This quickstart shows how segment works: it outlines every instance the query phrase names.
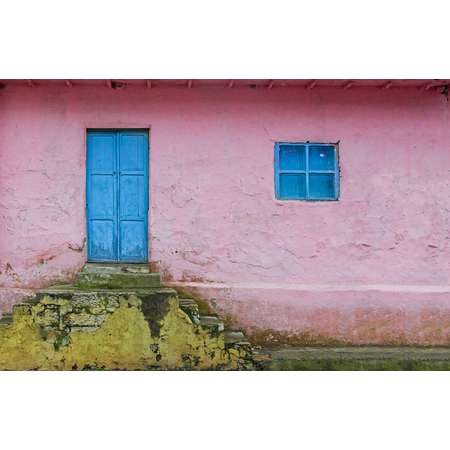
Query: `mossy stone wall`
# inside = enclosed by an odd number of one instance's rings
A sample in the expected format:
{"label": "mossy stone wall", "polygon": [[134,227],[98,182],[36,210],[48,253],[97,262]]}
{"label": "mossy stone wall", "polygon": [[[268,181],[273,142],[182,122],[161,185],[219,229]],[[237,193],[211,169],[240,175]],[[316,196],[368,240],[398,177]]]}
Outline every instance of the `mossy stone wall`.
{"label": "mossy stone wall", "polygon": [[0,327],[0,369],[7,370],[68,370],[81,369],[128,370],[163,369],[239,369],[251,367],[251,357],[242,349],[226,348],[223,335],[206,330],[197,325],[180,309],[176,295],[168,290],[147,290],[140,292],[77,291],[56,291],[40,294],[31,302],[15,306],[12,325]]}

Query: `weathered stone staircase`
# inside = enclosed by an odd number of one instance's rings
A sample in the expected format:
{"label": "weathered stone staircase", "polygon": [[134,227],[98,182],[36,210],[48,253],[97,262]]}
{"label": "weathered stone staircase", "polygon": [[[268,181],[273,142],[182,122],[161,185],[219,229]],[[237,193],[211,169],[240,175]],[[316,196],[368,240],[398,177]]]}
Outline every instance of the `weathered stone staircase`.
{"label": "weathered stone staircase", "polygon": [[[100,264],[88,263],[76,277],[73,284],[52,286],[38,291],[36,295],[19,304],[14,305],[12,314],[4,314],[0,321],[0,368],[92,369],[254,369],[253,348],[241,331],[225,330],[225,324],[214,314],[201,314],[197,301],[191,298],[179,298],[175,290],[161,286],[159,273],[150,273],[148,264]],[[32,344],[28,347],[21,333],[32,336]]]}

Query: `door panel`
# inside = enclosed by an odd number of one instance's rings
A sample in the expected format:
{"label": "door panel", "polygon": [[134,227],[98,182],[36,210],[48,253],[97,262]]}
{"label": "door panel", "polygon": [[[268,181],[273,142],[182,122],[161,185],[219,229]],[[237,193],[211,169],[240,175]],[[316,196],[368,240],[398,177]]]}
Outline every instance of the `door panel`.
{"label": "door panel", "polygon": [[89,236],[90,243],[89,247],[90,253],[90,261],[115,261],[116,246],[115,242],[116,238],[115,222],[111,220],[92,220],[91,224]]}
{"label": "door panel", "polygon": [[146,156],[146,136],[141,133],[125,131],[126,132],[120,132],[120,147],[119,151],[120,155],[120,167],[122,171],[135,171],[142,172],[145,170]]}
{"label": "door panel", "polygon": [[116,163],[116,140],[115,133],[111,132],[97,132],[89,134],[88,139],[90,145],[88,145],[88,161],[90,164],[90,168],[92,172],[101,173],[107,173],[111,174],[114,172]]}
{"label": "door panel", "polygon": [[146,240],[147,230],[143,221],[135,221],[121,220],[120,225],[120,248],[119,259],[122,261],[128,261],[133,262],[146,260]]}
{"label": "door panel", "polygon": [[115,261],[117,252],[117,239],[116,222],[117,218],[116,195],[116,136],[113,132],[88,133],[87,150],[87,190],[86,194],[87,204],[88,232],[88,258],[93,261]]}
{"label": "door panel", "polygon": [[91,176],[91,190],[90,209],[92,214],[95,219],[104,220],[110,219],[115,221],[115,193],[114,195],[115,187],[115,175],[96,174]]}
{"label": "door panel", "polygon": [[145,131],[130,131],[89,131],[87,139],[87,189],[86,193],[87,205],[88,235],[88,257],[90,261],[108,261],[147,262],[148,254],[148,136]]}
{"label": "door panel", "polygon": [[142,261],[146,259],[148,229],[147,225],[148,207],[148,182],[147,169],[148,165],[147,154],[147,135],[141,132],[129,131],[120,131],[119,136],[119,190],[120,194],[118,219],[119,223],[119,259],[129,261]]}
{"label": "door panel", "polygon": [[143,217],[146,212],[145,198],[142,194],[145,189],[145,181],[143,176],[137,175],[121,175],[119,179],[120,185],[120,202],[119,200],[120,209],[119,213],[121,219],[133,219],[138,220]]}

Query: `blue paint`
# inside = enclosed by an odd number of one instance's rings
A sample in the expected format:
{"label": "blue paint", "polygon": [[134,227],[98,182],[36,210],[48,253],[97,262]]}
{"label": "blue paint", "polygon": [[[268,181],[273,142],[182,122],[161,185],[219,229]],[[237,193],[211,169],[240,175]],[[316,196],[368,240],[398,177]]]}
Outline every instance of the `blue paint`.
{"label": "blue paint", "polygon": [[87,133],[87,182],[86,199],[88,242],[88,257],[89,261],[132,262],[144,262],[148,260],[148,132],[139,130],[94,130]]}
{"label": "blue paint", "polygon": [[284,200],[337,200],[339,196],[339,171],[336,145],[331,144],[303,143],[276,143],[274,163],[275,167],[275,194],[277,199]]}

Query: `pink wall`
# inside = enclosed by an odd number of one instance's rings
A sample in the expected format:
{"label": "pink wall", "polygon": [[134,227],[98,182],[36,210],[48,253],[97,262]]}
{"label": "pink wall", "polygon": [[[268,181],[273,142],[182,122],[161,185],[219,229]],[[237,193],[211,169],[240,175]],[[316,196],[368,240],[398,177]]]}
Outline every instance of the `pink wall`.
{"label": "pink wall", "polygon": [[[148,89],[136,86],[121,90],[84,86],[70,88],[58,86],[8,86],[0,92],[0,288],[4,309],[8,309],[16,289],[36,288],[61,279],[67,279],[85,263],[86,253],[83,244],[86,235],[84,201],[85,177],[85,130],[89,127],[150,127],[150,258],[176,281],[197,283],[194,287],[217,299],[217,305],[249,330],[259,326],[294,333],[321,328],[321,333],[352,340],[354,313],[360,307],[371,316],[378,300],[388,315],[399,310],[415,321],[417,342],[431,304],[439,316],[439,335],[445,337],[450,315],[450,146],[449,107],[446,98],[437,92],[406,88],[387,89],[367,88],[341,89],[265,88],[171,87]],[[340,142],[341,196],[339,202],[316,202],[278,201],[274,199],[273,146],[278,141]],[[332,304],[342,308],[339,318],[342,333],[336,332],[336,325],[321,326],[320,311]],[[363,289],[348,304],[345,293],[367,284],[375,285],[370,301]],[[332,296],[314,295],[323,284]],[[392,320],[388,334],[401,328]],[[207,282],[224,283],[214,290]],[[257,308],[258,299],[271,307]],[[408,289],[415,293],[408,304]],[[308,317],[304,308],[315,309]]]}

